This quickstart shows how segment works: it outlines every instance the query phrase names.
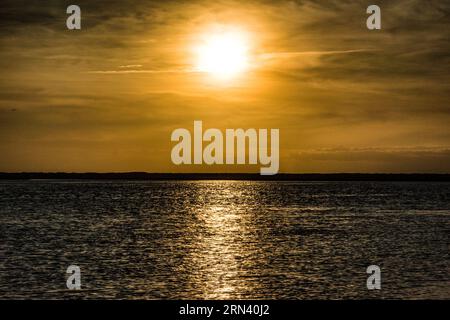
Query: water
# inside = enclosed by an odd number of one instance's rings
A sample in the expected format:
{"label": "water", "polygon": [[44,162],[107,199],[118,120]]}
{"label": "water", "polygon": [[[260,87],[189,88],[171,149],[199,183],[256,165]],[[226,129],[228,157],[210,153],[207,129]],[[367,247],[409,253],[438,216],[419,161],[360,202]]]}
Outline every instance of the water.
{"label": "water", "polygon": [[[405,299],[428,298],[450,298],[449,260],[450,208],[450,183],[372,182],[268,182],[234,181],[42,181],[14,182],[2,181],[0,188],[0,298],[38,298],[191,299],[283,299],[400,298]],[[372,264],[380,265],[382,272],[382,290],[368,291],[366,287],[366,267]],[[82,290],[75,292],[66,289],[66,269],[71,263],[81,267]]]}

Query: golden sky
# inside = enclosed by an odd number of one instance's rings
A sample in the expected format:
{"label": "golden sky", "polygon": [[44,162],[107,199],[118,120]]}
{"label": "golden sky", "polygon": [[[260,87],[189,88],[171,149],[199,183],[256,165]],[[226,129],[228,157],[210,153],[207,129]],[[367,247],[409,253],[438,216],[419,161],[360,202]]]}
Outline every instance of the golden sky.
{"label": "golden sky", "polygon": [[[366,28],[366,1],[75,1],[82,9],[82,30],[66,30],[66,7],[74,1],[4,1],[1,5],[0,36],[0,63],[2,75],[0,82],[0,171],[81,171],[216,172],[259,171],[260,166],[176,166],[171,163],[171,132],[179,127],[192,130],[193,120],[202,120],[204,128],[280,128],[280,172],[450,172],[450,101],[449,97],[450,1],[393,0],[376,2],[382,9],[382,30],[371,31]],[[245,36],[248,47],[248,69],[229,79],[218,79],[207,73],[196,70],[195,49],[205,36],[231,29]]]}

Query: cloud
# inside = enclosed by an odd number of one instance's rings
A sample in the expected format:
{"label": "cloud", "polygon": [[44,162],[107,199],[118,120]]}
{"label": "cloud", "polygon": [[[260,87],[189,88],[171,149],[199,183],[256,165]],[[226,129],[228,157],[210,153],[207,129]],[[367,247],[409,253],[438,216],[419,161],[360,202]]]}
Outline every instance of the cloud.
{"label": "cloud", "polygon": [[[201,119],[211,127],[233,127],[280,128],[284,170],[305,171],[450,171],[447,146],[450,140],[450,90],[448,25],[449,1],[381,0],[377,3],[382,8],[382,31],[369,31],[365,26],[367,1],[318,0],[242,1],[225,0],[161,1],[139,0],[77,1],[82,10],[82,31],[68,31],[65,26],[67,1],[49,1],[3,0],[0,6],[0,70],[0,148],[1,152],[0,169],[23,170],[36,167],[33,161],[38,154],[42,167],[58,170],[56,158],[61,162],[74,164],[74,168],[148,170],[167,168],[170,131],[181,126],[189,126],[194,119]],[[229,25],[241,26],[252,35],[255,67],[234,82],[223,85],[194,70],[190,49],[201,33],[210,31],[211,25]],[[129,152],[121,159],[137,166],[110,164],[110,156],[121,150]],[[80,152],[97,161],[92,166],[80,156],[78,168],[72,157]],[[144,164],[153,149],[162,153],[152,163]]]}
{"label": "cloud", "polygon": [[131,64],[129,65],[122,65],[118,67],[120,68],[139,68],[143,66],[139,64]]}
{"label": "cloud", "polygon": [[328,149],[306,150],[296,152],[291,154],[289,158],[285,160],[285,170],[295,172],[299,171],[304,172],[359,172],[363,171],[384,173],[389,172],[410,173],[414,172],[437,173],[448,173],[448,168],[446,164],[450,159],[450,146],[425,147],[366,148],[338,148]]}
{"label": "cloud", "polygon": [[325,55],[342,54],[355,53],[364,52],[375,51],[375,49],[351,49],[349,50],[341,50],[319,51],[309,51],[287,52],[277,52],[267,53],[261,54],[262,58],[269,58],[267,59],[276,58],[295,58],[299,56],[308,55]]}
{"label": "cloud", "polygon": [[132,70],[103,70],[89,71],[86,73],[95,74],[161,74],[182,73],[188,73],[199,72],[193,69],[187,69],[159,70],[136,70],[130,69]]}

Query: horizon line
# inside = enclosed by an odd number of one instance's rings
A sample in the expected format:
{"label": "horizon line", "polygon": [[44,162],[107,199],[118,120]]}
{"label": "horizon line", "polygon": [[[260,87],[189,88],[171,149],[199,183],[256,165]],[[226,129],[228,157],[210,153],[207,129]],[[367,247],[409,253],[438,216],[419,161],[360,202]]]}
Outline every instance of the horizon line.
{"label": "horizon line", "polygon": [[261,175],[257,173],[165,173],[132,171],[130,172],[0,172],[0,180],[249,180],[272,181],[446,181],[450,182],[450,173],[338,173],[279,173],[275,175]]}

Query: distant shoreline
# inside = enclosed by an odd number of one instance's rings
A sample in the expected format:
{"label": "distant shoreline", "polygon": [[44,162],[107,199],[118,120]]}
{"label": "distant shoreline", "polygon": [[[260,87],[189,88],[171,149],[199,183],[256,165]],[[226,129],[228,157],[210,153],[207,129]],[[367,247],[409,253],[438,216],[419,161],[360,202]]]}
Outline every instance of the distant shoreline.
{"label": "distant shoreline", "polygon": [[239,180],[262,181],[450,181],[450,174],[425,174],[416,173],[412,174],[388,173],[384,174],[376,173],[371,174],[367,173],[342,173],[320,174],[316,173],[300,174],[279,174],[272,176],[262,176],[257,173],[157,173],[135,172],[109,173],[72,173],[56,172],[52,173],[34,172],[10,173],[0,173],[0,180],[21,180],[44,179],[73,180]]}

